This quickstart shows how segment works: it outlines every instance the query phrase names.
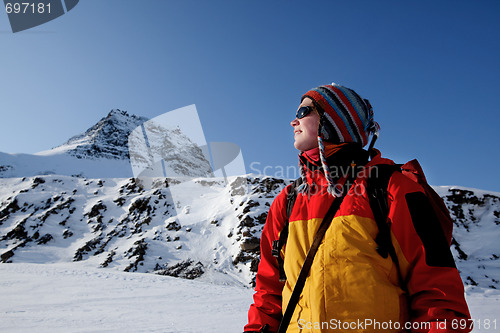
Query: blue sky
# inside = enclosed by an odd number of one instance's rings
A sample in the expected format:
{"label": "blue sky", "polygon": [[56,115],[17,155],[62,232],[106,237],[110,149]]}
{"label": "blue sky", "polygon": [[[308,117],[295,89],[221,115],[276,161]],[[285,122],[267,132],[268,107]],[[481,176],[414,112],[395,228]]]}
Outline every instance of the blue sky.
{"label": "blue sky", "polygon": [[180,107],[196,104],[207,142],[221,141],[232,142],[240,145],[249,173],[252,165],[273,175],[288,167],[297,165],[297,152],[293,147],[293,134],[290,124],[303,93],[313,87],[333,81],[354,89],[362,96],[370,100],[377,120],[383,128],[377,146],[385,156],[401,162],[417,157],[425,169],[429,183],[436,185],[460,185],[500,192],[498,141],[500,113],[500,2],[492,0],[464,1],[284,1],[241,1],[82,0],[72,11],[51,22],[23,32],[12,34],[6,13],[0,13],[1,62],[0,77],[0,151],[12,153],[34,153],[62,144],[70,137],[86,130],[114,108],[151,118]]}

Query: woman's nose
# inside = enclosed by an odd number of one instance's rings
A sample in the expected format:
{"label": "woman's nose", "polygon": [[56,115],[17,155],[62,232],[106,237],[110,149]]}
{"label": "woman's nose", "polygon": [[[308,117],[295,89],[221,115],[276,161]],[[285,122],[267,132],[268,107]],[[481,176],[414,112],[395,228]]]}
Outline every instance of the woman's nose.
{"label": "woman's nose", "polygon": [[295,119],[290,122],[292,123],[290,123],[292,127],[296,126],[299,122],[297,118],[295,118]]}

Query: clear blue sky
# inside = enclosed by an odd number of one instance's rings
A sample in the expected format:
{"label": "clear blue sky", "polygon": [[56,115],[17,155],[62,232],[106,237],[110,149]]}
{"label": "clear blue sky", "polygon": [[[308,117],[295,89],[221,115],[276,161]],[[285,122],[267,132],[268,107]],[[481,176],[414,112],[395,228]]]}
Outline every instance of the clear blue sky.
{"label": "clear blue sky", "polygon": [[382,129],[378,147],[386,156],[401,162],[417,157],[423,165],[432,185],[461,185],[500,192],[498,140],[500,117],[500,2],[492,0],[408,1],[332,1],[247,1],[82,0],[72,11],[53,21],[25,32],[12,33],[5,12],[0,12],[1,63],[0,70],[0,152],[31,153],[48,149],[87,129],[114,108],[151,118],[179,107],[196,104],[207,141],[227,141],[240,145],[249,173],[251,163],[268,166],[268,174],[276,173],[281,168],[297,165],[297,152],[292,145],[293,137],[290,125],[302,94],[310,88],[333,81],[352,88],[370,100]]}

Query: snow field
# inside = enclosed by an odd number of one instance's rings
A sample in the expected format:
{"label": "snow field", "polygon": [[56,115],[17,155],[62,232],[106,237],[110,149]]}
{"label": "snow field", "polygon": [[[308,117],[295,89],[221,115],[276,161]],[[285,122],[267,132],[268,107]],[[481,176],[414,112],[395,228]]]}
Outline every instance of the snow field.
{"label": "snow field", "polygon": [[[205,332],[241,332],[246,322],[246,314],[251,303],[253,291],[248,288],[215,284],[143,273],[128,273],[91,267],[87,264],[76,263],[36,264],[21,263],[17,264],[0,264],[0,332],[7,332],[139,332],[188,333]],[[476,328],[472,332],[500,332],[500,317],[498,311],[500,300],[500,291],[469,286],[466,290],[466,296]]]}
{"label": "snow field", "polygon": [[76,263],[64,264],[0,264],[0,332],[145,332],[240,332],[246,320],[246,313],[251,302],[252,289],[238,287],[217,285],[177,278],[140,273],[128,273],[90,267]]}

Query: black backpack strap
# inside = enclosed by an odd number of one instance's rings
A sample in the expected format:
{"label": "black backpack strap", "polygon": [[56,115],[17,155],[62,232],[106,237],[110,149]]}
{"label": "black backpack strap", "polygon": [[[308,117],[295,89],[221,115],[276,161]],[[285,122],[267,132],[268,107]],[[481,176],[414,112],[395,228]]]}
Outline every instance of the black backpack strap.
{"label": "black backpack strap", "polygon": [[278,240],[274,240],[272,246],[272,255],[276,258],[278,262],[279,272],[279,281],[282,282],[286,281],[286,275],[284,269],[284,261],[281,255],[281,250],[286,242],[288,235],[288,230],[289,220],[297,195],[296,189],[302,184],[302,178],[298,177],[291,185],[288,192],[287,196],[286,215],[286,219]]}
{"label": "black backpack strap", "polygon": [[377,252],[385,259],[389,254],[397,269],[401,287],[405,290],[406,286],[401,275],[399,262],[396,253],[393,243],[392,243],[390,230],[391,222],[388,217],[389,213],[388,199],[388,185],[393,173],[397,171],[401,172],[401,165],[376,165],[370,170],[370,174],[367,180],[367,192],[370,204],[379,232],[375,240],[377,244]]}

